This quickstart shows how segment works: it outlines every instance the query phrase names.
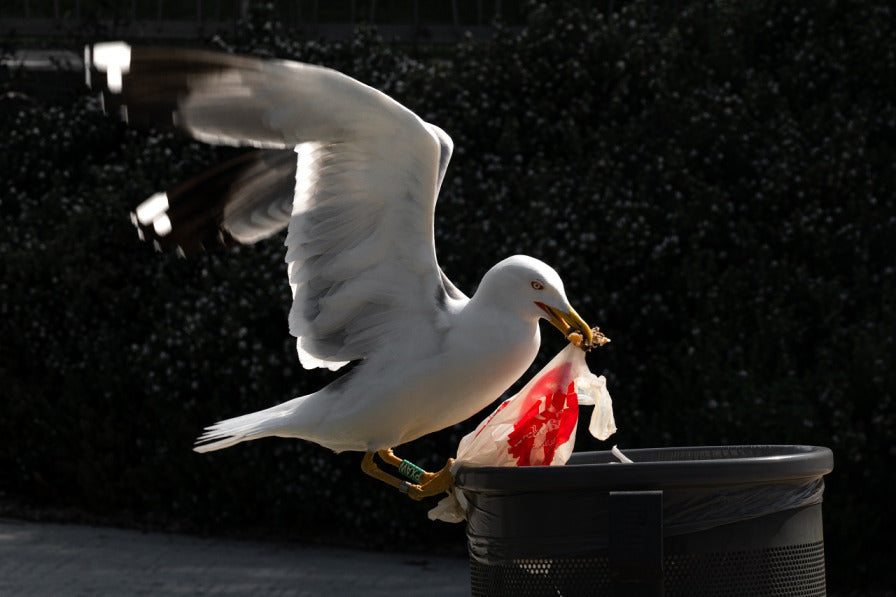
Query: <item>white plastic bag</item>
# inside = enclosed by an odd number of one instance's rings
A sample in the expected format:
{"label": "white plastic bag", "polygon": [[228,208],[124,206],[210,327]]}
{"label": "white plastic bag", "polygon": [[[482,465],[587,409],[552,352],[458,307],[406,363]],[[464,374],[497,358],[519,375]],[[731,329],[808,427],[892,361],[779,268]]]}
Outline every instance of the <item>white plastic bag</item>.
{"label": "white plastic bag", "polygon": [[[585,352],[570,343],[517,394],[501,403],[495,411],[460,441],[454,466],[454,470],[461,464],[473,464],[485,466],[512,466],[561,465],[566,463],[573,451],[578,420],[578,405],[594,405],[589,427],[591,434],[598,439],[605,440],[616,431],[611,399],[603,376],[596,376],[590,372],[585,361]],[[460,491],[456,490],[440,501],[428,514],[430,519],[448,522],[459,522],[465,519],[464,500]]]}

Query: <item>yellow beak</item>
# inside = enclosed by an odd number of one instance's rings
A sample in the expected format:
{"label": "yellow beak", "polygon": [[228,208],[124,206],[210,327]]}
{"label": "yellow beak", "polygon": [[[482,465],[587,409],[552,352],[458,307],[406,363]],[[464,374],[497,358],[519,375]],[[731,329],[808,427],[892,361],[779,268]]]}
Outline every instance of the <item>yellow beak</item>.
{"label": "yellow beak", "polygon": [[582,339],[581,346],[587,347],[591,348],[593,341],[593,334],[589,325],[570,307],[568,312],[565,312],[540,302],[535,302],[547,315],[546,319],[559,330],[563,333],[566,338],[575,333],[581,334]]}

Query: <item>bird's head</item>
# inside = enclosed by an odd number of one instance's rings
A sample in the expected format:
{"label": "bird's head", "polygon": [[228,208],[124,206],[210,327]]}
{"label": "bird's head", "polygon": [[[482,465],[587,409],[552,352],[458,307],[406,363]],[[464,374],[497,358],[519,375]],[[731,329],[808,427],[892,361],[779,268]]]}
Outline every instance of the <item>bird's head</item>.
{"label": "bird's head", "polygon": [[532,257],[517,255],[499,262],[486,273],[476,294],[493,296],[505,307],[515,310],[524,318],[535,320],[542,317],[556,327],[568,338],[575,333],[580,334],[582,339],[581,346],[591,348],[593,339],[592,330],[571,306],[566,296],[561,278],[555,270],[546,264]]}

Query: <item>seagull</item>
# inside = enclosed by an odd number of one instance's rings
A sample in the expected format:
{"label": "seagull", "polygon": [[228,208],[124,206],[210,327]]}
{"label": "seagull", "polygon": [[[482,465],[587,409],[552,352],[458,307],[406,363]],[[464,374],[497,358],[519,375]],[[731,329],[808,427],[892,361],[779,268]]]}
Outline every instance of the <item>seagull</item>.
{"label": "seagull", "polygon": [[[585,351],[593,346],[594,334],[570,304],[557,271],[535,258],[516,254],[501,261],[488,270],[470,298],[450,281],[437,262],[434,238],[434,208],[454,146],[448,134],[383,93],[333,69],[308,64],[195,50],[133,47],[120,41],[88,45],[84,53],[88,84],[101,90],[105,110],[137,125],[170,125],[202,142],[253,149],[140,204],[131,216],[141,236],[163,250],[173,248],[187,255],[235,244],[249,244],[287,229],[285,262],[293,299],[289,315],[289,332],[295,337],[299,361],[306,369],[323,368],[335,371],[354,361],[354,366],[320,390],[253,413],[223,420],[206,428],[193,449],[203,453],[270,436],[308,440],[333,450],[363,452],[361,470],[419,500],[451,489],[450,463],[432,474],[394,455],[393,448],[468,419],[498,399],[531,365],[540,347],[539,320],[544,318]],[[402,479],[379,467],[375,457],[407,478]]]}

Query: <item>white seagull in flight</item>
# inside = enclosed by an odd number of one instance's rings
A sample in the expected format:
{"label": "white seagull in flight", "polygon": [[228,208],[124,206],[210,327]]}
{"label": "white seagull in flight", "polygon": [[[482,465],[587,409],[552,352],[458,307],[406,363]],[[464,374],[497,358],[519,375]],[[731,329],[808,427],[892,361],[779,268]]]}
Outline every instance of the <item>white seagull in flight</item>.
{"label": "white seagull in flight", "polygon": [[[172,125],[205,143],[258,148],[139,205],[133,217],[143,237],[163,248],[176,247],[188,255],[218,245],[254,242],[288,228],[286,258],[293,300],[288,322],[303,367],[336,369],[359,360],[349,372],[318,391],[263,410],[215,423],[197,441],[196,452],[208,452],[266,436],[301,438],[337,451],[364,451],[362,470],[418,499],[448,490],[452,478],[447,466],[437,473],[426,473],[393,455],[394,447],[465,420],[497,400],[530,366],[540,346],[539,318],[545,318],[585,350],[593,345],[592,331],[570,305],[557,271],[533,257],[516,255],[499,262],[488,271],[470,299],[449,281],[437,263],[434,241],[434,207],[454,145],[447,134],[381,92],[333,70],[306,64],[184,49],[135,48],[118,41],[86,47],[87,82],[102,89],[105,110],[118,110],[131,123]],[[405,482],[378,467],[374,455],[412,479]]]}

